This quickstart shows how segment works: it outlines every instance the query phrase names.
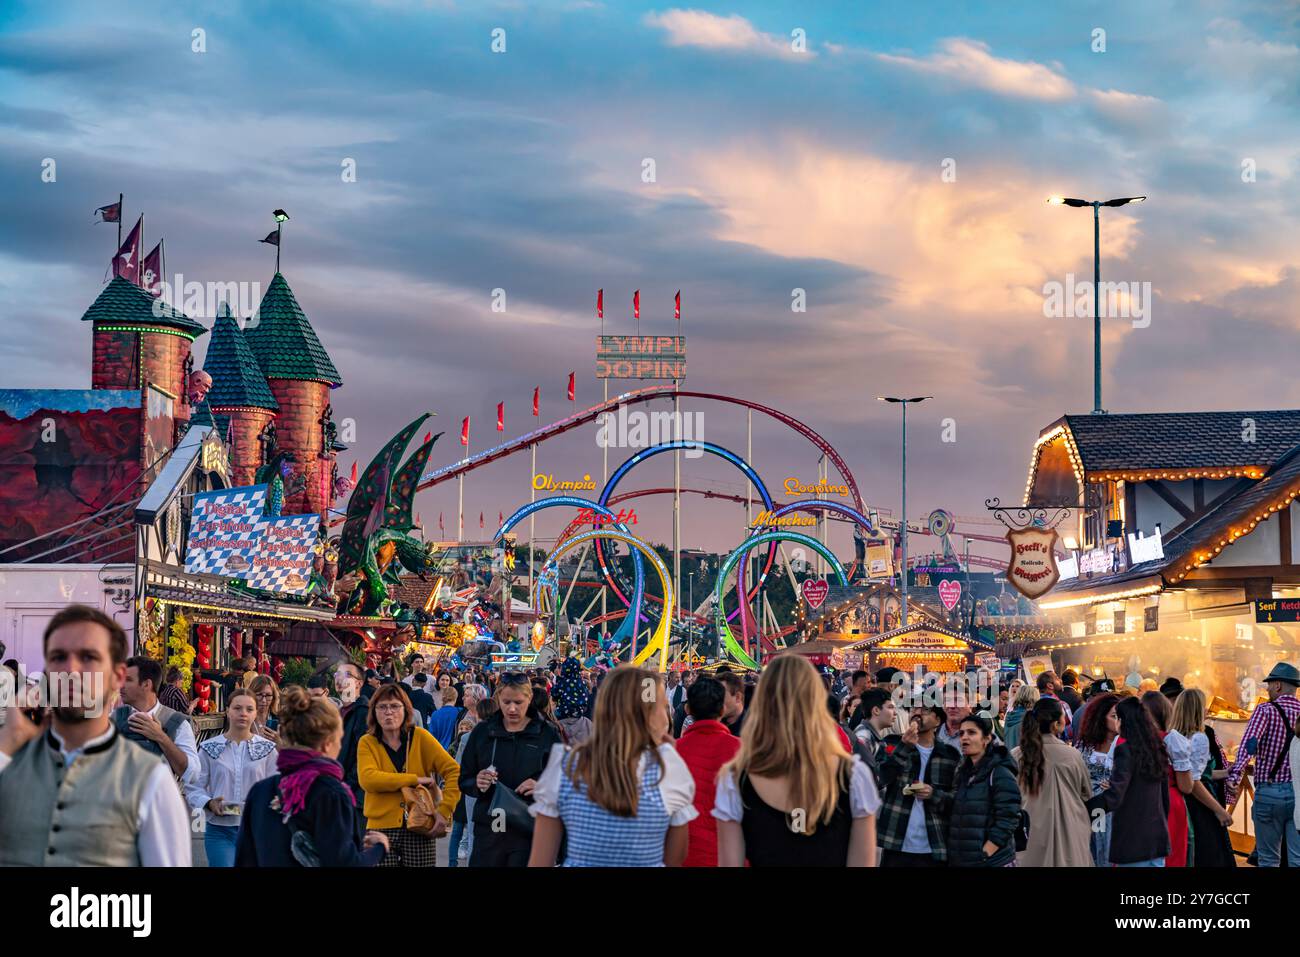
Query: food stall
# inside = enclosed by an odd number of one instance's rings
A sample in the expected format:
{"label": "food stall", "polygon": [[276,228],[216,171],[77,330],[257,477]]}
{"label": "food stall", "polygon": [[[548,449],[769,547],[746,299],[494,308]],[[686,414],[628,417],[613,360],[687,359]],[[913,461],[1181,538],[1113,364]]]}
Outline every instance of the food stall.
{"label": "food stall", "polygon": [[873,673],[884,667],[894,667],[910,674],[919,666],[924,672],[961,673],[976,665],[975,656],[994,653],[994,645],[980,638],[933,623],[916,623],[855,642],[850,646],[853,651],[863,651],[867,656],[867,669]]}

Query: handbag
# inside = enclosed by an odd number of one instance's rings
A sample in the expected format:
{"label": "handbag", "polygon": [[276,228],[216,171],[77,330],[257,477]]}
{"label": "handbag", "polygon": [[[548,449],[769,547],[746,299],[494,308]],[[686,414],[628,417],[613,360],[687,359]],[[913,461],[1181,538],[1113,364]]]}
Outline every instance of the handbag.
{"label": "handbag", "polygon": [[[498,781],[494,786],[488,809],[488,815],[492,822],[503,819],[507,828],[518,833],[532,835],[534,828],[534,820],[529,810],[529,805],[515,792]],[[496,742],[494,740],[490,764],[495,765]]]}
{"label": "handbag", "polygon": [[441,796],[436,787],[432,790],[424,785],[403,786],[401,790],[403,800],[404,816],[403,828],[416,834],[431,835],[437,824],[437,803]]}

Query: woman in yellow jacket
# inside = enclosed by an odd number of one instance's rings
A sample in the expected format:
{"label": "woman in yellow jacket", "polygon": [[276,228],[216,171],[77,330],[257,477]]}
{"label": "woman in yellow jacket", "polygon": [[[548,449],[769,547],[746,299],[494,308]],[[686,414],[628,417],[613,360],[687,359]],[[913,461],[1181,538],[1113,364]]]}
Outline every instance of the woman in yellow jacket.
{"label": "woman in yellow jacket", "polygon": [[[380,866],[399,867],[431,867],[435,865],[435,839],[444,835],[459,797],[459,766],[431,734],[418,724],[414,707],[399,684],[380,686],[369,701],[368,732],[360,738],[357,755],[358,780],[365,793],[364,808],[368,828],[380,831],[389,837],[389,850]],[[402,788],[418,786],[436,787],[438,777],[442,780],[442,797],[437,809],[437,822],[432,835],[418,834],[405,829]]]}

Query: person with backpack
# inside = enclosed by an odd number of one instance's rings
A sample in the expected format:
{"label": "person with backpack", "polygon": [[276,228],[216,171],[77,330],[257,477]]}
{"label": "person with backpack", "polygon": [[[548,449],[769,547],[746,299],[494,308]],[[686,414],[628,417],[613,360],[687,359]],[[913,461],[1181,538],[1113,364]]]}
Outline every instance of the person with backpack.
{"label": "person with backpack", "polygon": [[1300,670],[1286,662],[1279,662],[1264,680],[1270,701],[1256,707],[1247,724],[1227,779],[1230,804],[1235,807],[1240,781],[1253,758],[1255,799],[1252,806],[1252,819],[1255,826],[1259,867],[1278,867],[1281,863],[1281,848],[1285,842],[1289,867],[1300,867],[1300,834],[1295,817],[1296,801],[1288,755],[1295,728],[1300,719],[1300,703],[1295,696],[1300,683]]}
{"label": "person with backpack", "polygon": [[365,832],[364,820],[337,760],[343,740],[343,724],[337,708],[328,700],[313,696],[301,686],[292,685],[282,688],[279,729],[282,741],[276,760],[277,774],[258,782],[249,790],[237,840],[235,859],[236,867],[304,867],[377,866],[388,852],[388,837],[377,831]]}
{"label": "person with backpack", "polygon": [[947,844],[950,865],[962,867],[1016,867],[1017,833],[1020,829],[1022,797],[1016,777],[1016,765],[1006,749],[994,740],[991,719],[972,713],[961,717],[957,731],[964,759],[957,773]]}

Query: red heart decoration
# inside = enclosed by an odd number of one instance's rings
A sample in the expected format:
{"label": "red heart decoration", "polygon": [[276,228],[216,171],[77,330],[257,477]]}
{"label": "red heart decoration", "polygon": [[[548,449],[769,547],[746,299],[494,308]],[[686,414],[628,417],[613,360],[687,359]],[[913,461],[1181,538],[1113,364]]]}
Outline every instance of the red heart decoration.
{"label": "red heart decoration", "polygon": [[939,585],[938,590],[940,598],[945,608],[950,611],[954,608],[960,599],[961,591],[961,582],[953,580],[942,580]]}
{"label": "red heart decoration", "polygon": [[804,581],[801,586],[804,599],[808,602],[810,609],[814,610],[820,607],[826,599],[829,589],[829,583],[825,580],[808,579]]}

